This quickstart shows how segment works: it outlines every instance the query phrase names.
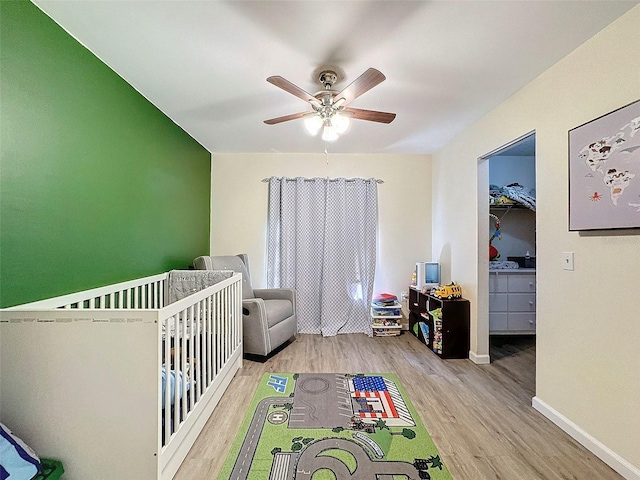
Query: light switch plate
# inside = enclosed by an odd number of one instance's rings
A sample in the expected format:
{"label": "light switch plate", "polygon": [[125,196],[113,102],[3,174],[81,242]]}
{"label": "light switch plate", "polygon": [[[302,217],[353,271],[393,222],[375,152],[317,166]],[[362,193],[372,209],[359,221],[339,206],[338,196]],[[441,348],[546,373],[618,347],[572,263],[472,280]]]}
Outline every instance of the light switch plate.
{"label": "light switch plate", "polygon": [[563,269],[566,270],[573,271],[574,269],[574,253],[572,252],[563,252]]}

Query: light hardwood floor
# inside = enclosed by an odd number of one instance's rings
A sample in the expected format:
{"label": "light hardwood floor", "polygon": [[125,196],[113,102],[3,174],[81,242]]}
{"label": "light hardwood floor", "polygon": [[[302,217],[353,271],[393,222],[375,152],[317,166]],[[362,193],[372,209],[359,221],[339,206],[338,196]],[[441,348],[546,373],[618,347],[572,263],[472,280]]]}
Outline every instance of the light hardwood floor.
{"label": "light hardwood floor", "polygon": [[404,332],[400,337],[372,338],[361,335],[343,335],[325,338],[318,335],[302,335],[266,362],[244,360],[243,369],[237,373],[176,476],[176,480],[216,479],[246,411],[258,381],[264,372],[299,372],[394,373],[398,375],[452,475],[457,480],[551,480],[564,479],[587,480],[618,480],[623,478],[530,406],[535,392],[535,339],[516,337],[510,340],[498,338],[492,340],[492,364],[479,366],[468,360],[441,360],[410,334]]}

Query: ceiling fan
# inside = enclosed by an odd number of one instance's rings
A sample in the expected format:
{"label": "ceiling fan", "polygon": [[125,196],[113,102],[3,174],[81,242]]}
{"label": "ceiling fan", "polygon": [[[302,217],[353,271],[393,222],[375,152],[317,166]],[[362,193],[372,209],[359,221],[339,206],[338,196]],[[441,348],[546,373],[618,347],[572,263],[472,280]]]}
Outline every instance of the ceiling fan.
{"label": "ceiling fan", "polygon": [[313,111],[302,112],[265,120],[265,124],[272,125],[292,120],[303,118],[306,129],[314,136],[322,129],[322,139],[326,141],[335,141],[348,127],[351,118],[389,124],[397,115],[393,113],[376,111],[347,107],[351,102],[386,79],[382,73],[374,68],[370,68],[343,90],[339,92],[330,89],[338,80],[338,75],[335,70],[328,67],[321,70],[317,80],[323,85],[324,89],[312,95],[280,76],[272,76],[267,78],[268,82],[288,92],[309,103]]}

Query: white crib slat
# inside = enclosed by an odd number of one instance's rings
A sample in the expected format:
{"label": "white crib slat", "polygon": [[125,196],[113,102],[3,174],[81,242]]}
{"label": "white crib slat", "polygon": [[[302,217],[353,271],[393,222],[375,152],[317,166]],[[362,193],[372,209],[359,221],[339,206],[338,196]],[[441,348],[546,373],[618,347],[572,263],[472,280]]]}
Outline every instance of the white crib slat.
{"label": "white crib slat", "polygon": [[178,419],[188,412],[187,391],[187,379],[188,381],[186,370],[188,366],[188,359],[187,355],[188,349],[188,321],[186,317],[188,312],[186,309],[181,312],[182,334],[180,339],[181,347],[181,360],[180,371],[183,372],[182,390],[179,395],[181,399],[180,406],[181,410],[179,410],[177,415]]}
{"label": "white crib slat", "polygon": [[218,371],[217,366],[218,344],[218,340],[219,334],[217,322],[217,312],[218,304],[217,306],[218,291],[212,297],[211,321],[212,329],[212,348],[211,352],[212,360],[211,359],[212,378],[216,377]]}
{"label": "white crib slat", "polygon": [[228,308],[227,302],[228,300],[228,290],[223,292],[223,300],[222,304],[223,308],[223,322],[225,333],[224,338],[225,342],[224,355],[224,364],[228,361],[230,354],[230,340],[229,342],[231,326],[229,323]]}
{"label": "white crib slat", "polygon": [[[231,354],[235,351],[236,345],[236,335],[235,314],[233,305],[228,305],[228,314],[229,312],[228,320],[231,330],[230,334]],[[231,302],[234,297],[232,289],[229,289],[228,292],[227,299]]]}
{"label": "white crib slat", "polygon": [[203,346],[204,350],[203,355],[204,359],[203,366],[203,377],[205,380],[207,387],[210,385],[211,381],[210,356],[210,337],[211,339],[210,322],[211,296],[209,296],[205,301],[205,312],[203,320],[203,337],[204,341]]}
{"label": "white crib slat", "polygon": [[165,409],[162,411],[164,436],[162,444],[164,446],[168,444],[171,436],[171,413],[172,409],[170,400],[171,396],[170,385],[170,376],[172,368],[171,347],[171,333],[172,328],[175,324],[175,316],[171,316],[165,320],[165,332],[163,336],[164,340],[163,356],[164,360],[165,378],[165,387],[163,393]]}
{"label": "white crib slat", "polygon": [[223,361],[222,362],[223,349],[223,334],[221,316],[222,318],[221,303],[221,294],[219,291],[216,295],[216,308],[217,338],[216,370],[216,374],[219,374]]}
{"label": "white crib slat", "polygon": [[212,329],[213,333],[211,342],[212,344],[211,356],[212,356],[211,364],[212,372],[212,379],[215,379],[218,373],[219,340],[220,333],[218,323],[218,295],[216,294],[212,299],[212,306],[211,319]]}
{"label": "white crib slat", "polygon": [[188,310],[189,337],[187,345],[189,349],[188,352],[189,357],[188,360],[190,368],[189,369],[189,375],[190,393],[187,399],[188,407],[188,411],[191,411],[193,407],[195,394],[195,363],[194,354],[195,346],[194,344],[196,340],[194,333],[195,329],[195,322],[194,320],[195,310],[193,305],[191,305]]}
{"label": "white crib slat", "polygon": [[184,334],[182,338],[183,362],[183,387],[182,396],[185,406],[181,414],[183,417],[190,409],[190,398],[193,396],[190,390],[187,390],[187,383],[190,389],[193,388],[193,380],[192,376],[193,372],[193,362],[190,357],[192,356],[193,350],[192,334],[193,330],[192,320],[193,308],[192,306],[183,311]]}
{"label": "white crib slat", "polygon": [[[178,326],[176,329],[176,338],[174,338],[174,342],[181,354],[176,356],[177,360],[175,367],[176,372],[182,372],[185,370],[187,361],[187,351],[185,347],[184,341],[187,336],[187,324],[184,320],[185,311],[183,310],[178,317]],[[183,376],[180,386],[176,381],[176,391],[174,413],[175,423],[175,429],[177,430],[180,423],[180,414],[186,410],[186,395],[183,395],[183,388],[185,394],[187,386],[185,382],[186,377]]]}
{"label": "white crib slat", "polygon": [[235,302],[237,294],[237,290],[236,285],[233,285],[231,289],[230,296],[233,300],[230,307],[232,311],[231,314],[231,321],[232,327],[234,331],[234,343],[233,341],[234,350],[237,348],[238,344],[239,330],[237,322],[237,315],[238,315],[236,302]]}
{"label": "white crib slat", "polygon": [[207,315],[209,323],[209,350],[207,353],[207,367],[209,370],[209,382],[212,382],[216,374],[214,365],[215,361],[215,343],[216,339],[215,324],[215,315],[214,311],[216,303],[215,302],[215,294],[209,297],[209,314]]}
{"label": "white crib slat", "polygon": [[219,305],[220,309],[219,319],[220,323],[221,333],[221,356],[220,360],[221,366],[226,362],[227,348],[227,344],[228,326],[225,321],[225,307],[224,303],[225,297],[225,292],[221,292],[221,296]]}
{"label": "white crib slat", "polygon": [[[181,314],[175,314],[175,329],[172,335],[173,357],[173,364],[171,369],[174,374],[177,372],[181,371],[181,361],[182,357],[180,337],[182,333],[180,325],[179,316]],[[173,396],[174,401],[170,406],[172,422],[172,433],[177,430],[179,420],[177,414],[178,408],[180,404],[180,397],[178,387],[178,379],[176,378],[172,387],[173,393],[172,398]]]}
{"label": "white crib slat", "polygon": [[[177,322],[173,341],[174,345],[174,365],[173,369],[176,373],[184,371],[184,361],[183,344],[182,342],[185,337],[185,333],[182,328],[186,325],[183,319],[184,312],[181,312],[176,315]],[[174,404],[172,405],[173,425],[173,432],[177,431],[179,424],[181,410],[183,407],[184,397],[181,393],[186,379],[183,377],[182,385],[180,385],[177,378],[174,384]]]}
{"label": "white crib slat", "polygon": [[203,359],[201,351],[202,335],[202,331],[201,327],[203,308],[203,301],[199,301],[195,307],[196,321],[195,344],[194,353],[195,351],[195,361],[196,367],[195,376],[197,380],[195,396],[195,402],[199,401],[205,385],[204,385],[201,366]]}
{"label": "white crib slat", "polygon": [[236,306],[236,324],[238,331],[238,335],[237,344],[240,348],[243,343],[243,323],[242,300],[242,284],[239,282],[235,284]]}
{"label": "white crib slat", "polygon": [[[231,305],[227,304],[227,312],[226,321],[229,326],[228,340],[229,344],[228,355],[228,360],[234,352],[235,346],[234,338],[235,334],[235,329],[233,323],[233,313]],[[226,302],[230,302],[232,297],[231,293],[231,289],[227,289],[225,293]]]}
{"label": "white crib slat", "polygon": [[212,298],[212,334],[213,332],[212,341],[212,378],[216,377],[218,373],[219,340],[218,311],[218,302],[219,292],[216,292]]}
{"label": "white crib slat", "polygon": [[240,331],[237,320],[238,315],[238,311],[236,303],[237,293],[237,289],[235,284],[231,290],[230,296],[234,299],[231,307],[232,311],[232,323],[234,330],[235,337],[234,342],[234,351],[239,343],[239,339]]}
{"label": "white crib slat", "polygon": [[[173,362],[172,371],[174,374],[181,371],[182,367],[182,354],[180,337],[182,334],[179,319],[179,313],[174,317],[176,318],[175,329],[173,337]],[[172,432],[176,431],[179,423],[178,410],[180,403],[180,392],[178,389],[178,379],[176,378],[172,388],[173,390],[173,396],[174,401],[171,407],[172,422],[173,422]]]}
{"label": "white crib slat", "polygon": [[209,327],[208,322],[210,303],[210,297],[204,300],[202,322],[202,345],[201,347],[203,359],[202,363],[203,373],[203,381],[208,389],[210,384],[209,375],[210,370],[208,362],[208,342],[210,335]]}
{"label": "white crib slat", "polygon": [[209,334],[210,347],[209,354],[210,358],[208,362],[209,367],[210,371],[210,375],[211,381],[216,377],[215,362],[215,343],[216,339],[215,322],[215,294],[210,297],[210,306],[208,318],[209,324],[210,336]]}
{"label": "white crib slat", "polygon": [[[230,313],[230,323],[232,327],[233,331],[232,347],[232,351],[235,351],[237,347],[237,340],[238,332],[237,325],[235,320],[236,316],[236,310],[234,305],[229,305]],[[234,289],[230,289],[229,294],[229,299],[232,303],[235,298],[235,294]]]}
{"label": "white crib slat", "polygon": [[225,311],[224,306],[224,292],[220,292],[219,298],[218,309],[219,307],[218,316],[218,320],[220,331],[220,348],[219,361],[220,367],[221,369],[226,360],[226,331],[227,329],[224,320]]}
{"label": "white crib slat", "polygon": [[229,303],[228,305],[229,297],[229,291],[224,289],[224,299],[223,303],[224,311],[225,338],[225,364],[230,357],[231,353],[231,338],[232,326],[230,321],[229,310]]}

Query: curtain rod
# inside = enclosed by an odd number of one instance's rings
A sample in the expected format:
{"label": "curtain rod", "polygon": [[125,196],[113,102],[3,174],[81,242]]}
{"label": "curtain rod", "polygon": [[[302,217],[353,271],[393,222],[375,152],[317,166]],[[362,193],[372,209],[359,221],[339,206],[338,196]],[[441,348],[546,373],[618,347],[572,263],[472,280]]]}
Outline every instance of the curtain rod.
{"label": "curtain rod", "polygon": [[[376,183],[380,184],[384,184],[385,183],[384,180],[380,179],[375,179]],[[265,178],[261,180],[264,183],[268,183],[270,179],[271,178]],[[346,181],[354,181],[357,179],[346,179]],[[285,180],[295,180],[295,178],[288,178]],[[303,180],[307,181],[311,181],[314,179],[306,179],[306,178]],[[337,179],[327,179],[330,181],[337,181]]]}

